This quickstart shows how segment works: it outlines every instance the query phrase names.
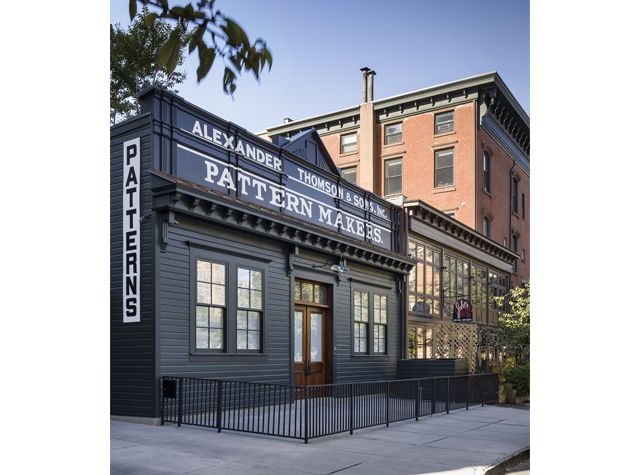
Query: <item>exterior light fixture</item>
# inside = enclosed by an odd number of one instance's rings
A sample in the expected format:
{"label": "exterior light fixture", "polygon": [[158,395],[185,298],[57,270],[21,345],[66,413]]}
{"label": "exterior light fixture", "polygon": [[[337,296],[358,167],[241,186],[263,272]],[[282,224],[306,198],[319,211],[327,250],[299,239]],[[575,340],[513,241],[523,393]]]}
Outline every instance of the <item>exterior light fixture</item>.
{"label": "exterior light fixture", "polygon": [[340,273],[348,272],[349,268],[347,267],[345,259],[340,259],[339,264],[333,264],[330,268],[331,270],[335,272]]}

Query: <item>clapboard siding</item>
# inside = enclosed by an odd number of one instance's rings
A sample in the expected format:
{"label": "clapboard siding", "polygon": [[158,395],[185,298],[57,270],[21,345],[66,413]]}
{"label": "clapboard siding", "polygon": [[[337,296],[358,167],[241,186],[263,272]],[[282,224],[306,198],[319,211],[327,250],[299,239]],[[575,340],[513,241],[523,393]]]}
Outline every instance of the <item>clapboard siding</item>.
{"label": "clapboard siding", "polygon": [[[160,260],[160,287],[159,291],[160,309],[160,370],[162,375],[181,375],[287,383],[292,382],[291,337],[292,279],[307,274],[314,281],[320,275],[329,279],[335,275],[331,271],[313,266],[323,266],[328,260],[324,254],[304,250],[293,260],[296,270],[293,276],[287,276],[287,246],[278,241],[179,216],[176,224],[169,227],[169,245]],[[266,261],[265,286],[266,351],[259,355],[230,355],[208,356],[205,362],[190,354],[190,301],[191,297],[190,280],[190,241],[197,248],[207,247],[209,252],[216,250],[241,256],[244,251]],[[394,273],[350,262],[351,272],[342,276],[339,285],[332,284],[334,339],[334,382],[396,378],[397,362],[400,351],[400,295],[396,292],[397,285]],[[352,356],[352,290],[354,286],[368,287],[388,297],[388,327],[387,338],[388,354],[384,356]]]}
{"label": "clapboard siding", "polygon": [[145,115],[112,128],[110,143],[110,349],[110,414],[146,417],[155,417],[158,410],[155,403],[155,346],[153,266],[153,226],[150,219],[141,223],[141,256],[140,260],[141,272],[141,318],[140,322],[123,324],[122,293],[122,267],[123,263],[122,248],[123,143],[140,136],[141,160],[141,174],[140,207],[141,215],[152,211],[151,177],[150,171],[152,158],[151,117]]}

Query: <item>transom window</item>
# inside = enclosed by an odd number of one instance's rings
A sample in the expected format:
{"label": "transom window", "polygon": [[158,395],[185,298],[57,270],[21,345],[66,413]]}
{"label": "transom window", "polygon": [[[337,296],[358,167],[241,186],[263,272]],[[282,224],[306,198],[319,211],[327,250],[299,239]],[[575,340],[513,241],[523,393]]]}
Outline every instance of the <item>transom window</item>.
{"label": "transom window", "polygon": [[304,302],[322,304],[327,304],[327,299],[326,288],[323,286],[316,283],[301,281],[296,280],[294,290],[294,301],[299,302]]}
{"label": "transom window", "polygon": [[195,322],[196,348],[203,349],[222,350],[224,346],[224,338],[226,297],[226,270],[224,264],[209,261],[197,260],[196,279],[196,317]]}
{"label": "transom window", "polygon": [[454,183],[454,149],[450,149],[446,150],[435,151],[435,179],[434,186],[436,187],[452,186]]}
{"label": "transom window", "polygon": [[454,114],[453,110],[448,112],[441,113],[439,114],[435,114],[435,135],[454,131]]}
{"label": "transom window", "polygon": [[357,150],[357,132],[349,134],[341,135],[340,139],[341,149],[340,151],[342,154],[356,152]]}
{"label": "transom window", "polygon": [[369,297],[368,292],[358,291],[354,291],[354,298],[353,314],[354,318],[354,353],[367,353],[367,349],[369,316]]}
{"label": "transom window", "polygon": [[374,353],[386,353],[386,340],[387,318],[387,298],[386,296],[374,294],[373,299],[374,309],[373,307],[374,317],[374,328],[373,349]]}
{"label": "transom window", "polygon": [[403,127],[401,123],[386,125],[384,129],[385,130],[384,139],[384,144],[389,145],[402,143]]}
{"label": "transom window", "polygon": [[352,166],[354,167],[349,167],[341,169],[341,176],[347,181],[353,184],[357,184],[357,166]]}
{"label": "transom window", "polygon": [[402,159],[400,158],[387,160],[385,162],[385,173],[384,194],[389,195],[402,193]]}
{"label": "transom window", "polygon": [[238,267],[237,270],[237,299],[238,303],[237,318],[237,350],[260,350],[261,321],[263,304],[262,299],[262,271]]}

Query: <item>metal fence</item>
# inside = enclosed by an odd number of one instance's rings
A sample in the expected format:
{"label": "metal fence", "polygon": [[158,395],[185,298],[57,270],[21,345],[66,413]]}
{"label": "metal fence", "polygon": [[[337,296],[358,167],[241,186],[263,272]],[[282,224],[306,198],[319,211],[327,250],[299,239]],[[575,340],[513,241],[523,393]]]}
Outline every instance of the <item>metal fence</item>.
{"label": "metal fence", "polygon": [[352,434],[354,430],[401,421],[453,410],[481,404],[498,402],[498,374],[484,374],[446,377],[301,386],[168,376],[162,377],[161,422],[200,426],[246,432],[299,439],[307,443],[309,439],[345,432]]}

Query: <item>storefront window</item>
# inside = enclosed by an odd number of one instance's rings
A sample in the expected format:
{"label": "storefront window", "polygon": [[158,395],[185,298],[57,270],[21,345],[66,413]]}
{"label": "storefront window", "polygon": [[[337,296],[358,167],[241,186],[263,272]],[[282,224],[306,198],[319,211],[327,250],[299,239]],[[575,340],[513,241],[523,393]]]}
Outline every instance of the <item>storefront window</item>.
{"label": "storefront window", "polygon": [[221,350],[224,348],[225,306],[226,283],[225,278],[225,265],[211,261],[197,260],[196,276],[196,291],[195,340],[197,349]]}
{"label": "storefront window", "polygon": [[487,323],[488,311],[488,269],[475,264],[473,264],[472,267],[471,279],[472,293],[473,317],[474,321],[481,323]]}
{"label": "storefront window", "polygon": [[428,317],[439,317],[440,313],[440,251],[428,246],[422,242],[410,240],[409,247],[409,251],[411,255],[419,260],[418,264],[410,271],[409,278],[409,294],[408,311],[416,315]]}
{"label": "storefront window", "polygon": [[255,270],[238,267],[237,272],[238,277],[237,284],[238,288],[237,293],[238,308],[237,315],[237,350],[260,350],[260,334],[262,315],[262,272]]}
{"label": "storefront window", "polygon": [[465,299],[470,300],[470,263],[465,260],[451,256],[445,254],[444,259],[444,306],[445,318],[450,318],[454,303],[459,299]]}
{"label": "storefront window", "polygon": [[374,330],[373,349],[374,353],[386,353],[386,340],[387,318],[387,298],[386,296],[374,294],[373,299],[374,309],[373,307],[374,321]]}
{"label": "storefront window", "polygon": [[495,297],[506,295],[507,289],[507,276],[491,271],[488,274],[489,311],[488,312],[488,323],[492,325],[497,325],[499,313],[504,309],[496,303]]}
{"label": "storefront window", "polygon": [[424,325],[414,325],[409,327],[408,334],[408,358],[415,359],[419,359],[432,358],[433,351],[432,350],[432,328]]}
{"label": "storefront window", "polygon": [[369,317],[368,292],[354,291],[354,298],[353,312],[354,318],[354,333],[353,337],[354,341],[354,353],[367,353],[367,336]]}

